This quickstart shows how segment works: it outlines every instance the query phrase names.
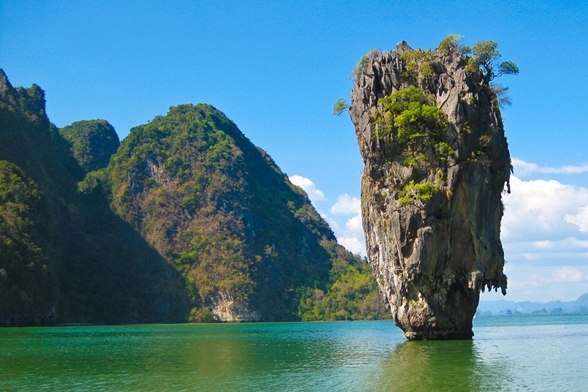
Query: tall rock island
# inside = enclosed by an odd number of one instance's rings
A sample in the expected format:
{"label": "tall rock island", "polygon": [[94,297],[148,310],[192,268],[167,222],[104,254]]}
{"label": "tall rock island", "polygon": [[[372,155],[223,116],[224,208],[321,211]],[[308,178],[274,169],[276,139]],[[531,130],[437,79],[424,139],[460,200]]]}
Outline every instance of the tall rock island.
{"label": "tall rock island", "polygon": [[390,307],[393,318],[408,339],[472,339],[472,322],[479,300],[480,290],[493,289],[506,293],[507,279],[503,273],[504,255],[500,239],[500,224],[503,213],[502,193],[508,190],[511,162],[499,109],[500,93],[489,84],[493,76],[500,76],[499,72],[484,68],[483,60],[467,55],[455,42],[449,41],[440,49],[432,51],[413,50],[404,42],[398,44],[396,52],[371,52],[363,58],[354,71],[355,82],[349,113],[354,124],[364,165],[361,202],[368,257],[381,291]]}

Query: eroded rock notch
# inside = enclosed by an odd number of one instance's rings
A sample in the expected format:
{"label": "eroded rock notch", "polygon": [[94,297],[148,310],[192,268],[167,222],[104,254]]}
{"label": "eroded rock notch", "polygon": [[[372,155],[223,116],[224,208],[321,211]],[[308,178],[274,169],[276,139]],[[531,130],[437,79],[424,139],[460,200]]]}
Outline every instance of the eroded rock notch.
{"label": "eroded rock notch", "polygon": [[368,257],[382,292],[391,309],[396,325],[402,329],[408,339],[472,339],[472,322],[479,300],[480,290],[495,289],[506,293],[507,279],[503,273],[504,255],[500,237],[500,224],[503,213],[502,194],[509,189],[509,178],[512,168],[499,108],[499,94],[490,85],[488,75],[478,68],[468,67],[468,57],[456,45],[440,50],[428,51],[414,50],[402,41],[395,51],[382,53],[373,51],[364,57],[354,72],[356,80],[349,112],[355,128],[364,165],[361,202]]}

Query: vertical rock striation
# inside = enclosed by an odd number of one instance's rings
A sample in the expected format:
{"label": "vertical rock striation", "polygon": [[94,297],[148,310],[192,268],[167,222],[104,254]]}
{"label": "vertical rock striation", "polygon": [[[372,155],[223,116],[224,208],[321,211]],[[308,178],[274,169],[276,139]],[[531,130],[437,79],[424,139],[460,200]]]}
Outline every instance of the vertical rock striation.
{"label": "vertical rock striation", "polygon": [[[360,63],[349,112],[355,127],[364,166],[362,178],[362,213],[368,256],[382,293],[391,309],[396,325],[402,328],[407,339],[472,339],[472,322],[479,300],[479,295],[485,288],[506,291],[507,279],[503,273],[504,255],[500,239],[500,223],[503,213],[501,196],[508,184],[511,168],[510,157],[501,119],[497,97],[481,71],[465,70],[468,59],[457,50],[429,51],[413,50],[403,41],[394,52],[384,53],[373,52]],[[410,94],[421,96],[419,105],[404,101]],[[434,112],[439,109],[442,117],[431,123]],[[396,97],[395,92],[407,93]],[[440,131],[430,130],[435,127],[441,127]],[[397,111],[409,108],[404,114]]]}

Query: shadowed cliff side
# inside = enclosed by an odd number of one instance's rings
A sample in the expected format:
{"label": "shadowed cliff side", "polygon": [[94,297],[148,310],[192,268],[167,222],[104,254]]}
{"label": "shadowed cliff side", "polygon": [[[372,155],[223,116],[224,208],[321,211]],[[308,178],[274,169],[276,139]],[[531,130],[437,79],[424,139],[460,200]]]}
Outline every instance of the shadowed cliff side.
{"label": "shadowed cliff side", "polygon": [[503,212],[501,196],[508,183],[511,170],[510,158],[499,109],[499,94],[490,85],[491,78],[501,74],[485,72],[454,43],[433,51],[413,50],[403,41],[395,52],[383,53],[373,51],[364,57],[354,72],[356,80],[349,112],[355,127],[361,154],[365,166],[362,177],[362,213],[368,256],[381,290],[390,306],[395,323],[402,329],[408,339],[469,339],[473,336],[472,321],[479,299],[479,294],[484,288],[506,291],[507,280],[503,272],[504,256],[500,238],[500,223]]}
{"label": "shadowed cliff side", "polygon": [[[118,146],[118,139],[111,126],[105,121],[80,122],[66,128],[66,140],[46,116],[44,92],[37,84],[29,88],[13,87],[4,72],[0,69],[0,326],[38,325],[66,323],[143,323],[184,321],[188,311],[186,296],[179,274],[128,224],[113,213],[103,191],[98,187],[91,188],[93,176],[86,174],[86,169],[102,169]],[[99,143],[105,139],[110,143]]]}

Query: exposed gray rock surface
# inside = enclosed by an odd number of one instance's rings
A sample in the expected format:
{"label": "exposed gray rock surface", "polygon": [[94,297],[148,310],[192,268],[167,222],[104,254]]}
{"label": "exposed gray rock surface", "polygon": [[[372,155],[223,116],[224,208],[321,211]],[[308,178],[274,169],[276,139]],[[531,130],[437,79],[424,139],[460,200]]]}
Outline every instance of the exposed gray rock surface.
{"label": "exposed gray rock surface", "polygon": [[[508,186],[511,164],[496,95],[484,81],[481,73],[465,73],[467,58],[456,52],[441,53],[434,51],[425,56],[407,57],[413,50],[403,41],[395,51],[370,56],[354,86],[349,112],[355,127],[361,154],[365,165],[362,177],[362,213],[369,261],[374,271],[380,288],[391,309],[396,325],[403,329],[408,339],[469,339],[473,336],[472,322],[479,300],[479,295],[485,288],[506,291],[507,279],[503,273],[504,255],[500,239],[500,223],[503,213],[501,195]],[[449,124],[441,138],[455,151],[444,161],[438,161],[433,147],[424,147],[421,152],[427,156],[425,164],[410,166],[406,165],[407,154],[400,147],[394,134],[386,138],[377,132],[374,119],[378,111],[378,100],[412,84],[434,96],[436,106],[445,112]],[[411,179],[415,184],[430,183],[438,187],[428,200],[416,200],[411,203],[398,202]],[[423,73],[425,65],[433,71]]]}

